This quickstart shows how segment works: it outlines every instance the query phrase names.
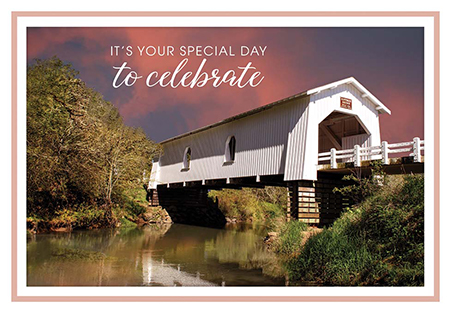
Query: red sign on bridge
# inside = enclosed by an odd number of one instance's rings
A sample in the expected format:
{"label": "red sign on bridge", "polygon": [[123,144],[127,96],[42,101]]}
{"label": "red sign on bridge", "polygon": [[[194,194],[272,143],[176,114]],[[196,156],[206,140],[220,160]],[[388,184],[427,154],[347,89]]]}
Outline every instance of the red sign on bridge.
{"label": "red sign on bridge", "polygon": [[351,111],[352,107],[352,100],[347,98],[341,97],[340,100],[340,106],[341,108],[350,109]]}

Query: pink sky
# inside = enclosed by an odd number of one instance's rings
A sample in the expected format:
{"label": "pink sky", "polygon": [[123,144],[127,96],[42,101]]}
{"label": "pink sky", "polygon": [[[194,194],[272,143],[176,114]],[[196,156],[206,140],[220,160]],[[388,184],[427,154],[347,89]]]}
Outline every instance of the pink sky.
{"label": "pink sky", "polygon": [[[65,62],[71,63],[80,73],[80,77],[91,87],[103,94],[106,99],[118,107],[127,124],[142,127],[151,139],[160,141],[171,137],[324,84],[351,76],[355,77],[392,111],[392,115],[381,115],[382,139],[392,142],[408,140],[415,136],[423,137],[423,76],[423,28],[418,28],[28,28],[28,64],[36,58],[44,59],[56,55]],[[173,71],[183,57],[179,56],[157,57],[138,56],[136,46],[172,46],[176,49],[181,46],[232,46],[234,52],[239,52],[239,46],[268,46],[264,56],[207,57],[205,71],[209,72],[216,67],[221,73],[245,65],[250,61],[265,78],[256,88],[247,86],[242,89],[225,85],[215,88],[210,85],[200,88],[163,88],[158,86],[150,88],[145,85],[145,77],[152,71],[160,72]],[[116,71],[111,67],[120,65],[125,61],[144,78],[133,86],[114,89],[111,84]],[[110,57],[110,46],[133,46],[134,56]],[[204,57],[190,57],[187,69],[195,71]]]}

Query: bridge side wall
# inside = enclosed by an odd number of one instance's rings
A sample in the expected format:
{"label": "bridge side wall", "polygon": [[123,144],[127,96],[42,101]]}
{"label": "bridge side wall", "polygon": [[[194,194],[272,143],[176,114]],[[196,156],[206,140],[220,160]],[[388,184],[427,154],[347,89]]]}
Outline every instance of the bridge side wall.
{"label": "bridge side wall", "polygon": [[[271,108],[265,111],[169,142],[163,145],[164,153],[160,158],[155,176],[159,179],[152,185],[195,181],[284,174],[284,181],[317,180],[318,150],[319,144],[318,139],[320,122],[333,112],[339,112],[355,116],[363,126],[368,134],[371,146],[381,144],[378,112],[368,98],[363,98],[361,92],[351,84],[345,84],[307,97],[296,98],[285,104]],[[231,135],[236,137],[236,154],[234,163],[224,163],[225,147],[226,141]],[[190,170],[184,170],[182,165],[184,152],[188,146],[192,150]],[[352,100],[352,109],[340,108],[340,100],[341,96]]]}
{"label": "bridge side wall", "polygon": [[[309,97],[294,99],[289,103],[272,108],[254,115],[243,118],[167,143],[163,145],[164,153],[160,158],[158,167],[159,171],[157,184],[186,182],[193,181],[246,177],[260,175],[276,175],[284,173],[288,138],[298,120],[302,115],[309,102]],[[236,154],[234,163],[224,163],[225,145],[228,137],[233,135],[236,139]],[[192,149],[190,170],[182,170],[182,164],[184,151],[188,146]]]}

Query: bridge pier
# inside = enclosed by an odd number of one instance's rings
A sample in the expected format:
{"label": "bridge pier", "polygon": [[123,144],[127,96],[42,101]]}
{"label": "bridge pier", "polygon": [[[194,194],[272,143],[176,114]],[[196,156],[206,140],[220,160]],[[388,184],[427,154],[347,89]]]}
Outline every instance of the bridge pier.
{"label": "bridge pier", "polygon": [[187,187],[171,185],[169,188],[165,185],[158,185],[157,190],[150,190],[149,199],[150,206],[160,206],[167,211],[173,221],[173,222],[194,225],[212,227],[222,227],[226,222],[225,218],[221,211],[218,208],[217,204],[208,198],[208,189],[201,187]]}
{"label": "bridge pier", "polygon": [[147,200],[149,201],[149,206],[154,207],[160,206],[159,205],[159,201],[158,194],[157,190],[153,189],[149,189],[151,190],[148,190]]}
{"label": "bridge pier", "polygon": [[295,193],[298,188],[298,184],[297,181],[293,181],[295,182],[289,182],[287,188],[287,212],[286,216],[288,223],[290,220],[294,220],[297,219],[298,215],[298,196],[295,196]]}
{"label": "bridge pier", "polygon": [[320,175],[317,181],[309,181],[305,180],[299,181],[293,181],[288,183],[288,193],[287,220],[299,220],[308,224],[321,226],[331,224],[334,220],[340,216],[341,212],[352,204],[351,200],[343,196],[338,192],[334,193],[333,190],[336,187],[342,187],[349,184],[342,180],[342,175]]}

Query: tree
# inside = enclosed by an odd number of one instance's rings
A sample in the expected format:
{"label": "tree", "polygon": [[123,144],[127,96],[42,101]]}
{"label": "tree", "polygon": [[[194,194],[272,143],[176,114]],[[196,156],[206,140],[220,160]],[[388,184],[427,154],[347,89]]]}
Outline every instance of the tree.
{"label": "tree", "polygon": [[27,204],[29,214],[51,215],[63,209],[71,209],[82,203],[97,206],[111,206],[114,200],[119,204],[123,191],[130,187],[139,187],[142,172],[150,169],[152,156],[160,152],[160,146],[147,139],[143,130],[125,126],[118,110],[110,103],[104,100],[100,94],[89,88],[77,77],[78,73],[68,64],[64,64],[59,58],[54,57],[48,60],[38,60],[27,69]]}

